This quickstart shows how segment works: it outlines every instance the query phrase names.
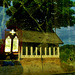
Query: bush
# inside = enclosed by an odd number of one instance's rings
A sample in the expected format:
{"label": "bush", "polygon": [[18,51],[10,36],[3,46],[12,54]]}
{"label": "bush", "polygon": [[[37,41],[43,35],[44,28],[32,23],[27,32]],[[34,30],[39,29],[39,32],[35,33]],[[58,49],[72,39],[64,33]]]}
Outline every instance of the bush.
{"label": "bush", "polygon": [[65,61],[65,63],[68,59],[68,55],[64,52],[62,52],[61,51],[60,56],[61,61]]}
{"label": "bush", "polygon": [[[74,48],[75,50],[75,45],[63,45],[65,46],[61,46],[60,49],[60,57],[61,61],[67,62],[68,60],[72,61],[74,61],[75,57],[75,52]],[[71,59],[72,59],[73,60],[71,60]]]}

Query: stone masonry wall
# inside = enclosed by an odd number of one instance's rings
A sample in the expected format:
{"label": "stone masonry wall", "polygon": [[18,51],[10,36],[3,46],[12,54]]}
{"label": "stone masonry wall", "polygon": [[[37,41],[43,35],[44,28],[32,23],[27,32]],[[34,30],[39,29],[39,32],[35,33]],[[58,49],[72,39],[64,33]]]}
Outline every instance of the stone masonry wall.
{"label": "stone masonry wall", "polygon": [[[33,75],[40,75],[38,74],[42,75],[45,75],[43,74],[39,74],[42,73],[48,73],[49,72],[49,75],[50,75],[50,73],[59,72],[59,69],[61,73],[62,71],[62,70],[60,66],[60,59],[58,58],[42,58],[44,59],[38,58],[23,58],[25,59],[21,59],[20,62],[23,67],[23,71],[24,75],[28,75],[28,74]],[[37,73],[37,74],[36,74],[36,73]]]}
{"label": "stone masonry wall", "polygon": [[25,64],[34,62],[39,63],[43,63],[41,62],[45,63],[48,62],[52,64],[58,64],[59,66],[60,62],[60,59],[58,58],[41,58],[43,59],[39,58],[24,58],[20,60],[20,62],[22,65],[26,65]]}

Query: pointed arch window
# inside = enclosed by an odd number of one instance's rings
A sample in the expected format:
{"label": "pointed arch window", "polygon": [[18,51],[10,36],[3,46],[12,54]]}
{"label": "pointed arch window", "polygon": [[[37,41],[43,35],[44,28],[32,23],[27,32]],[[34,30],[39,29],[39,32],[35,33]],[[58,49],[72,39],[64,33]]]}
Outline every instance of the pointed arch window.
{"label": "pointed arch window", "polygon": [[5,41],[5,52],[11,52],[11,40],[10,36],[8,36]]}
{"label": "pointed arch window", "polygon": [[19,41],[16,35],[15,38],[13,40],[13,50],[11,51],[15,52],[18,52],[18,47]]}

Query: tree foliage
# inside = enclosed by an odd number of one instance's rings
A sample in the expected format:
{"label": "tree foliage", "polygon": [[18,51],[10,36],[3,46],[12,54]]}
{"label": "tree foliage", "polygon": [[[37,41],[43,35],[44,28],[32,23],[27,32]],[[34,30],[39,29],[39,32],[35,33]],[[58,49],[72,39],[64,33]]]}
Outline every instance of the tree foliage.
{"label": "tree foliage", "polygon": [[75,7],[75,2],[73,2],[73,6]]}
{"label": "tree foliage", "polygon": [[63,45],[65,46],[61,46],[60,49],[60,56],[61,60],[67,62],[68,60],[73,61],[75,61],[75,45]]}
{"label": "tree foliage", "polygon": [[71,15],[75,13],[74,10],[73,10],[69,8],[73,6],[73,2],[69,0],[13,0],[13,6],[9,7],[7,11],[6,10],[7,15],[11,16],[10,20],[9,18],[9,21],[6,22],[6,26],[10,29],[18,27],[18,28],[26,30],[26,29],[29,30],[46,31],[44,32],[48,31],[52,31],[52,28],[57,28],[69,26],[73,26],[75,23],[74,18],[75,20],[75,17],[74,17]]}
{"label": "tree foliage", "polygon": [[8,7],[10,5],[10,1],[12,0],[0,0],[0,6]]}

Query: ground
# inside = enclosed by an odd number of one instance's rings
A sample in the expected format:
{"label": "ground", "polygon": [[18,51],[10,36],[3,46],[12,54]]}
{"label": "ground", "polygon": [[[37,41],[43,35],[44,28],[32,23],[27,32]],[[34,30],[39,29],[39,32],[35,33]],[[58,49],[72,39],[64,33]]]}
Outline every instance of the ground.
{"label": "ground", "polygon": [[33,61],[26,59],[26,60],[25,62],[22,58],[22,60],[20,60],[21,65],[19,64],[13,65],[15,66],[9,66],[11,65],[7,66],[0,66],[0,75],[49,75],[53,74],[51,75],[55,74],[66,73],[74,72],[75,74],[75,63],[69,65],[64,63],[61,63],[61,62],[58,64],[52,63],[54,62],[51,63],[48,58],[48,62],[47,60],[45,60],[42,62],[40,58],[38,62],[38,58],[37,60],[31,60]]}
{"label": "ground", "polygon": [[17,66],[0,66],[0,75],[21,75],[23,72],[23,68],[19,65]]}

